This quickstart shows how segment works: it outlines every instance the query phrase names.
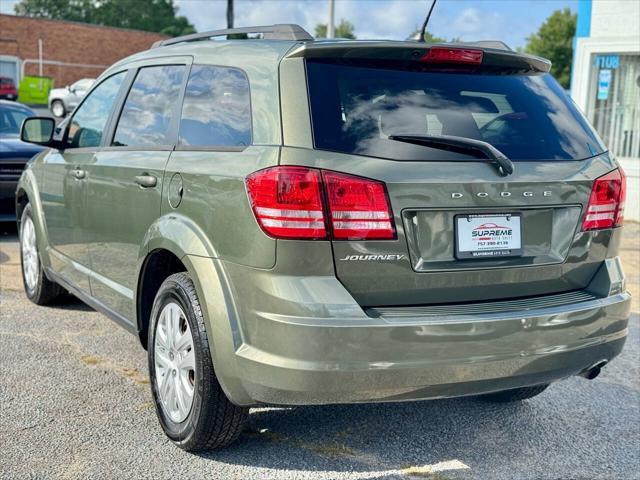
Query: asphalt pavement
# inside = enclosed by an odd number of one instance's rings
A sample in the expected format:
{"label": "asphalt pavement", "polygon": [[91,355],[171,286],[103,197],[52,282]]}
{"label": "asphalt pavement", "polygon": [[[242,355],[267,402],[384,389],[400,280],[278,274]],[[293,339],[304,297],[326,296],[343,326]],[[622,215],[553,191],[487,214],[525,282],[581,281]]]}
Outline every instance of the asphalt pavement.
{"label": "asphalt pavement", "polygon": [[595,381],[574,377],[553,385],[544,394],[518,405],[489,404],[472,398],[394,404],[254,409],[238,443],[225,450],[196,455],[185,453],[168,442],[157,423],[148,382],[146,356],[137,339],[71,296],[53,307],[39,307],[29,302],[21,291],[17,239],[10,226],[3,236],[0,226],[0,479],[72,478],[77,479],[139,478],[240,479],[483,479],[591,479],[640,479],[640,320],[637,312],[632,315],[628,341],[622,355],[609,365]]}

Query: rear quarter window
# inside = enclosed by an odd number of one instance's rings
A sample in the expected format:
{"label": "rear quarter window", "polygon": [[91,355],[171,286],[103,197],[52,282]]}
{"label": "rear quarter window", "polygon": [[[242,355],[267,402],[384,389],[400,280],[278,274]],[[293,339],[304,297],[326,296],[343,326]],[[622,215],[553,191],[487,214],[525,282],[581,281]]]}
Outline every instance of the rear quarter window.
{"label": "rear quarter window", "polygon": [[185,93],[180,124],[179,144],[185,147],[245,147],[251,144],[251,116],[249,82],[243,71],[234,68],[203,65],[194,65],[191,70]]}

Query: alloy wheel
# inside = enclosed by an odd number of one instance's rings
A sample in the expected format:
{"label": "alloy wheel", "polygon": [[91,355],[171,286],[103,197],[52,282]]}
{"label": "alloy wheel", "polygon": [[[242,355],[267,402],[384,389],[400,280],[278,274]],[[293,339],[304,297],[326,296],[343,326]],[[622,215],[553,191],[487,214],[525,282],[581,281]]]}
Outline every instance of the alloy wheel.
{"label": "alloy wheel", "polygon": [[39,273],[39,262],[36,241],[36,234],[33,222],[29,216],[25,216],[22,226],[21,236],[22,262],[25,282],[29,291],[36,290]]}

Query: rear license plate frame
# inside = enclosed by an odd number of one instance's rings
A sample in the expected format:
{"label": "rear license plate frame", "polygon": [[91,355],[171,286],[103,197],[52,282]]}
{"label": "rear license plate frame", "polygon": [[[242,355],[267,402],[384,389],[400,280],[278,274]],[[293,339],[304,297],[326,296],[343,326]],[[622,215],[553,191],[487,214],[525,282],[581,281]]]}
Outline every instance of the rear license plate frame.
{"label": "rear license plate frame", "polygon": [[[454,233],[455,255],[456,259],[465,260],[497,259],[502,258],[518,257],[523,255],[522,240],[522,214],[518,212],[502,212],[496,213],[460,214],[454,216]],[[478,221],[487,220],[483,223],[496,223],[488,221],[496,219],[505,224],[504,227],[514,219],[517,219],[517,225],[513,225],[513,231],[517,229],[519,242],[519,248],[508,246],[501,248],[498,246],[494,248],[488,247],[480,249],[463,249],[461,245],[460,228],[459,221]],[[508,241],[502,239],[498,241]]]}

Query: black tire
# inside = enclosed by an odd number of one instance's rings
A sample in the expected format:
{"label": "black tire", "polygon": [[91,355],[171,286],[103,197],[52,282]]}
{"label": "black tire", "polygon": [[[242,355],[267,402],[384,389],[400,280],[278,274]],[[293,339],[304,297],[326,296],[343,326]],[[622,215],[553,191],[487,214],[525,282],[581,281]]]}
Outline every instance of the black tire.
{"label": "black tire", "polygon": [[[55,100],[53,101],[52,101],[50,110],[54,117],[59,118],[64,118],[67,112],[64,103],[60,100]],[[59,105],[61,109],[62,114],[60,115],[56,115],[55,110],[55,105]]]}
{"label": "black tire", "polygon": [[[22,276],[24,289],[27,297],[34,303],[40,305],[45,305],[50,303],[65,293],[64,289],[56,283],[47,278],[43,268],[39,252],[37,252],[37,281],[33,287],[29,287],[25,273],[25,265],[23,247],[23,233],[25,225],[25,221],[30,221],[35,225],[32,214],[32,208],[29,202],[26,206],[23,211],[20,224],[20,252]],[[36,235],[38,231],[34,231]]]}
{"label": "black tire", "polygon": [[[193,282],[187,273],[178,273],[170,276],[162,284],[155,298],[150,318],[148,351],[150,382],[157,413],[160,423],[165,433],[174,444],[186,451],[200,451],[225,447],[235,441],[241,433],[249,413],[249,408],[236,406],[227,398],[220,385],[215,374],[203,315]],[[180,423],[174,422],[166,412],[160,400],[157,383],[155,363],[155,354],[157,326],[162,309],[170,302],[177,303],[186,315],[193,341],[195,358],[194,391],[191,408],[187,417]]]}
{"label": "black tire", "polygon": [[542,384],[544,385],[539,385],[508,390],[482,395],[480,398],[487,401],[497,403],[505,403],[521,401],[531,398],[540,394],[548,388],[549,384]]}

